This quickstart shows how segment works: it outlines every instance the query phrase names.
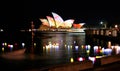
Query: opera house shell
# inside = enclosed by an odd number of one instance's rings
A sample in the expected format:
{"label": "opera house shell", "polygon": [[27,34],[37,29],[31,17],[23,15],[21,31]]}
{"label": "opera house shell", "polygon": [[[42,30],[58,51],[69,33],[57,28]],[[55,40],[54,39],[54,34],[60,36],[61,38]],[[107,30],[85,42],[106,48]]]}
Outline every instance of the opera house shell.
{"label": "opera house shell", "polygon": [[[82,27],[84,24],[84,23],[75,24],[74,21],[74,19],[69,19],[64,21],[61,16],[53,12],[52,13],[52,17],[50,16],[46,16],[46,18],[40,18],[41,23],[42,23],[38,29],[38,30],[43,31],[69,31],[70,33],[70,31],[75,32],[76,29],[78,31],[79,30],[83,30]],[[73,30],[74,30],[74,31],[73,31]]]}

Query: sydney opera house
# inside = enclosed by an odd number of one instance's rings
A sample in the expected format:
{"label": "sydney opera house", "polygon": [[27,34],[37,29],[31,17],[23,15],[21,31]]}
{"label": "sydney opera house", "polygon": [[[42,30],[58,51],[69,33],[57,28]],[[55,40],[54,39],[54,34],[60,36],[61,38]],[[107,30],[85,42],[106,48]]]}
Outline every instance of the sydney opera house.
{"label": "sydney opera house", "polygon": [[72,19],[69,19],[64,21],[61,16],[53,12],[52,11],[52,16],[46,16],[46,18],[40,18],[41,23],[42,23],[38,29],[40,31],[60,31],[73,32],[84,32],[84,28],[83,27],[84,23],[80,23],[76,24],[73,22],[76,20]]}

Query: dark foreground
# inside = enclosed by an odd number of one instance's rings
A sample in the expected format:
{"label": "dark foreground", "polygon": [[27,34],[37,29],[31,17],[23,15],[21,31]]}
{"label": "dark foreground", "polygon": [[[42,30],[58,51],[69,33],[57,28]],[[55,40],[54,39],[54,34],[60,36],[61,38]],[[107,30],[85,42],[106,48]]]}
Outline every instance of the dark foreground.
{"label": "dark foreground", "polygon": [[[0,58],[0,64],[1,68],[0,66],[1,70],[0,71],[8,71],[6,70],[15,71],[48,71],[48,70],[47,66],[46,68],[40,67],[43,66],[39,64],[39,61],[26,60],[22,61],[24,60],[9,60],[2,58]],[[113,70],[119,71],[120,65],[120,61],[118,62],[116,62],[104,65],[100,66],[95,66],[92,68],[84,70],[82,71],[115,71]]]}
{"label": "dark foreground", "polygon": [[[52,66],[51,65],[45,66],[44,64],[40,64],[43,63],[38,59],[39,60],[35,59],[37,60],[33,59],[34,60],[30,59],[29,59],[28,55],[26,56],[27,55],[23,53],[24,49],[19,51],[6,54],[1,54],[0,59],[0,67],[1,65],[0,69],[2,69],[0,71],[8,71],[6,70],[15,71],[49,71],[49,70]],[[101,65],[98,63],[97,65],[93,65],[93,67],[87,69],[81,70],[84,71],[115,71],[113,70],[119,71],[120,65],[120,61],[116,61],[118,62],[115,62],[107,64]],[[72,66],[74,66],[73,64]]]}

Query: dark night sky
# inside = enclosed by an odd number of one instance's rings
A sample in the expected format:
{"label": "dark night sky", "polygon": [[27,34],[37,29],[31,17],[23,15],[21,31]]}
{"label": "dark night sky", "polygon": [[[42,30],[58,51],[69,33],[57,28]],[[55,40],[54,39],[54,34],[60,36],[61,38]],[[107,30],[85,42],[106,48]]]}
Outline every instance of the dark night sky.
{"label": "dark night sky", "polygon": [[51,12],[55,12],[61,16],[64,20],[72,18],[73,19],[75,19],[75,23],[85,22],[86,24],[90,24],[91,26],[91,24],[95,25],[102,20],[107,21],[109,24],[120,23],[120,17],[119,4],[116,3],[118,2],[112,2],[108,1],[110,2],[100,1],[88,1],[72,0],[65,0],[67,1],[63,0],[64,1],[60,0],[46,0],[42,1],[35,1],[25,2],[24,5],[25,5],[24,8],[24,20],[28,19],[28,18],[34,21],[36,25],[39,25],[40,23],[39,18],[46,18],[47,15],[53,16],[51,14]]}
{"label": "dark night sky", "polygon": [[90,0],[86,1],[78,0],[42,0],[29,0],[31,1],[24,0],[23,2],[15,1],[17,2],[12,3],[4,1],[0,6],[1,9],[0,18],[1,16],[0,27],[11,30],[9,29],[13,28],[14,29],[25,29],[26,27],[29,28],[30,26],[30,22],[33,20],[37,28],[39,26],[41,22],[40,23],[39,18],[46,18],[47,15],[53,16],[51,14],[51,12],[54,12],[60,15],[64,20],[72,18],[73,19],[75,19],[75,23],[84,22],[87,24],[97,24],[100,20],[104,20],[108,22],[109,24],[118,23],[120,24],[120,14],[119,7],[120,7],[118,3],[120,2],[115,2],[105,1],[107,2],[100,0],[99,2],[98,0],[94,1]]}

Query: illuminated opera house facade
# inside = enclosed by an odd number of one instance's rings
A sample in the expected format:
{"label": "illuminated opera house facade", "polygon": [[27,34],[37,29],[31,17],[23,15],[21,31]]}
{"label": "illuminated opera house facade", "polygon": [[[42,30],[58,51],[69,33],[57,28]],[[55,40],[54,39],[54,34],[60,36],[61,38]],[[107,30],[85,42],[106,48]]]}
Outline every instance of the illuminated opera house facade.
{"label": "illuminated opera house facade", "polygon": [[46,20],[45,18],[40,18],[40,20],[42,23],[39,28],[40,31],[60,31],[73,32],[84,32],[84,28],[82,28],[84,24],[84,23],[75,24],[74,21],[74,19],[69,19],[64,21],[61,16],[60,16],[57,14],[53,12],[52,13],[52,17],[50,16],[46,16]]}

